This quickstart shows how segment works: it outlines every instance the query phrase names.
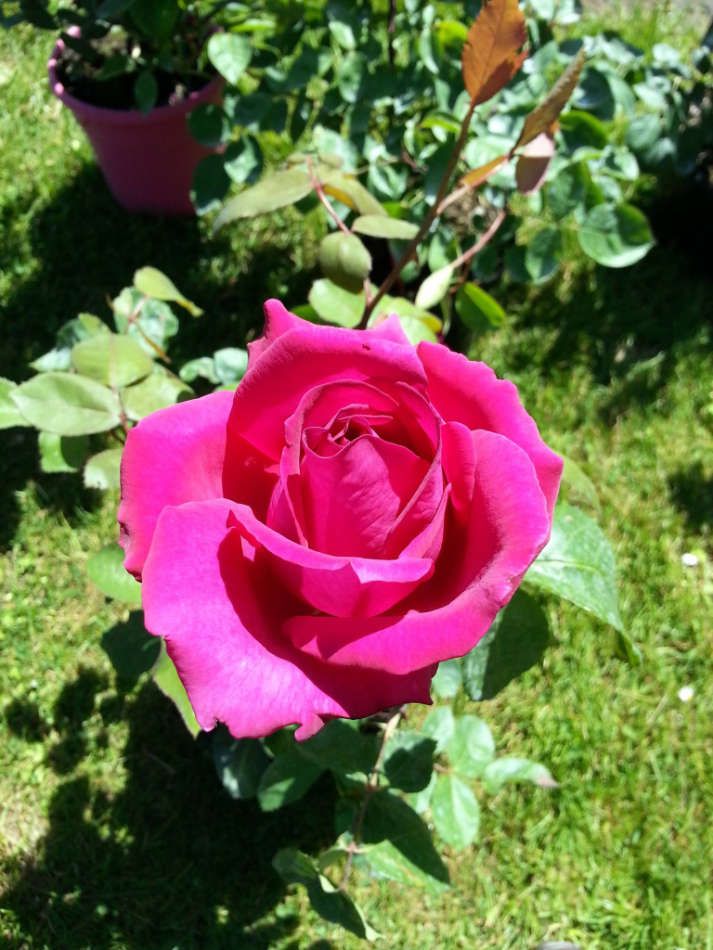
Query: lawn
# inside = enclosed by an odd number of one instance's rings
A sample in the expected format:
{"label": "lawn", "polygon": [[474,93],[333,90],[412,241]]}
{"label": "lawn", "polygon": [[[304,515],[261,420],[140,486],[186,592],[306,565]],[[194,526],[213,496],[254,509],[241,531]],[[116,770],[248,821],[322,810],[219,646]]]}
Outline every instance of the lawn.
{"label": "lawn", "polygon": [[[711,744],[713,740],[713,308],[704,237],[712,217],[709,191],[660,199],[652,186],[650,209],[659,244],[641,264],[623,271],[572,271],[535,292],[512,288],[499,294],[509,310],[507,326],[473,346],[472,353],[515,381],[548,441],[582,466],[600,488],[602,521],[617,554],[623,617],[643,660],[633,667],[618,659],[606,627],[573,608],[549,601],[556,641],[542,665],[475,710],[490,723],[500,750],[545,762],[561,785],[556,791],[514,786],[483,802],[481,836],[474,848],[448,859],[454,886],[441,898],[362,878],[357,891],[368,918],[391,948],[530,948],[545,938],[575,941],[588,950],[713,949]],[[100,640],[128,619],[119,606],[106,602],[85,576],[86,555],[114,536],[115,497],[83,490],[74,477],[39,474],[34,433],[20,429],[2,432],[0,500],[0,943],[14,948],[350,948],[358,943],[311,914],[301,893],[285,888],[269,865],[274,852],[287,843],[314,852],[327,842],[332,788],[324,781],[302,802],[269,816],[226,796],[201,745],[190,739],[173,709],[150,682],[118,684]],[[179,360],[245,341],[266,296],[282,295],[288,304],[303,302],[315,251],[287,214],[210,237],[205,223],[132,218],[113,206],[78,129],[45,89],[46,37],[0,33],[0,376],[22,378],[28,361],[48,349],[59,324],[82,310],[107,316],[106,299],[131,280],[133,270],[147,262],[164,269],[207,313],[201,322],[185,323],[174,351]],[[680,220],[689,220],[698,240],[687,239]]]}

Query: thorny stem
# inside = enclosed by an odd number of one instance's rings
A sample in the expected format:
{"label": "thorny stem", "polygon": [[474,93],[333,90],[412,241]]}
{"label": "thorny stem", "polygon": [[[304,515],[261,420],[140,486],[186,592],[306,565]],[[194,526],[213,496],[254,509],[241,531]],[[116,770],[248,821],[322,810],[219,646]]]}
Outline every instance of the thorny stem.
{"label": "thorny stem", "polygon": [[308,170],[311,177],[312,185],[320,201],[323,205],[329,215],[341,231],[347,234],[351,234],[350,230],[344,223],[338,215],[328,200],[323,188],[322,184],[312,167],[311,162],[308,162]]}
{"label": "thorny stem", "polygon": [[502,225],[507,215],[505,210],[502,208],[486,230],[472,247],[459,256],[452,264],[454,270],[467,263],[478,253],[485,247]]}
{"label": "thorny stem", "polygon": [[158,357],[168,364],[172,363],[169,356],[159,345],[146,334],[138,320],[139,316],[144,305],[149,298],[144,295],[137,304],[133,311],[127,316],[127,325],[134,325],[142,338],[156,353]]}
{"label": "thorny stem", "polygon": [[404,707],[400,706],[387,722],[384,728],[378,753],[366,784],[361,804],[352,824],[352,842],[350,843],[347,857],[338,890],[345,890],[351,871],[354,855],[358,851],[367,809],[373,794],[377,791],[379,784],[379,778],[387,744],[397,729],[404,712]]}
{"label": "thorny stem", "polygon": [[365,329],[372,313],[377,304],[391,288],[408,262],[414,257],[422,240],[427,233],[432,223],[439,213],[439,208],[445,196],[451,178],[466,142],[470,127],[470,123],[475,107],[475,101],[472,100],[462,122],[459,135],[441,180],[436,197],[420,226],[418,231],[375,294],[371,301],[367,304],[358,329]]}

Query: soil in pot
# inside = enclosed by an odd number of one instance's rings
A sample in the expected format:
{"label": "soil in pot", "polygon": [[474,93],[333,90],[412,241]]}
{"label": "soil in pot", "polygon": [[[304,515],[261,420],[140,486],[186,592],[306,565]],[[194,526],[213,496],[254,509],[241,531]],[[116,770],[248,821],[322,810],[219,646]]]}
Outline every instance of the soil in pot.
{"label": "soil in pot", "polygon": [[[102,108],[121,110],[137,109],[134,89],[138,71],[122,72],[115,75],[107,75],[106,64],[112,60],[120,57],[130,62],[131,50],[127,37],[121,33],[111,33],[101,39],[87,45],[86,49],[91,51],[91,58],[66,44],[77,39],[63,34],[63,48],[56,65],[57,77],[70,95],[88,104]],[[158,87],[155,107],[177,104],[209,84],[217,75],[214,70],[202,72],[194,65],[179,73],[160,69],[151,70]],[[198,60],[198,46],[188,39],[180,57],[181,62],[195,64]]]}

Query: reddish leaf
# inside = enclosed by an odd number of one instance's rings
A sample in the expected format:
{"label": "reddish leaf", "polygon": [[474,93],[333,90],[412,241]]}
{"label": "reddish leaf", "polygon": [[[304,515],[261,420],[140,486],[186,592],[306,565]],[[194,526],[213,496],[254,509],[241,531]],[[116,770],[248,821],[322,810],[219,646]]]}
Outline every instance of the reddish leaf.
{"label": "reddish leaf", "polygon": [[524,194],[531,194],[537,191],[544,182],[549,165],[555,151],[553,137],[544,131],[523,148],[517,161],[515,173],[518,190]]}
{"label": "reddish leaf", "polygon": [[526,145],[538,136],[552,127],[575,89],[585,61],[585,55],[583,47],[558,80],[542,103],[538,106],[527,116],[522,131],[515,148]]}
{"label": "reddish leaf", "polygon": [[460,184],[470,187],[476,187],[484,182],[499,167],[508,160],[509,155],[501,155],[485,164],[474,169],[465,174],[460,180]]}
{"label": "reddish leaf", "polygon": [[526,52],[519,52],[526,41],[526,22],[517,0],[488,0],[479,13],[468,34],[462,54],[462,66],[464,83],[474,105],[487,101],[506,85],[520,68],[526,56]]}

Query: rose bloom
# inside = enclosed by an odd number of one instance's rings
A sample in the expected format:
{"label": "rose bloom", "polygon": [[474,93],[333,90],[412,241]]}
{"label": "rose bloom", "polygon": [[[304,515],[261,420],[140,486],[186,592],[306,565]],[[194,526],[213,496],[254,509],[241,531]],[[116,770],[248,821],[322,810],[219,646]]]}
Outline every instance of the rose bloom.
{"label": "rose bloom", "polygon": [[548,539],[563,463],[542,441],[513,384],[497,379],[491,369],[435,343],[409,344],[395,316],[366,331],[317,326],[302,320],[273,300],[267,302],[265,335],[251,345],[248,371],[235,392],[222,391],[158,411],[140,422],[128,435],[122,463],[121,539],[127,569],[142,581],[146,628],[164,640],[202,728],[209,730],[220,720],[235,737],[262,737],[287,724],[298,724],[297,738],[306,739],[333,717],[358,718],[406,701],[428,703],[430,683],[440,661],[465,654],[482,638]]}

